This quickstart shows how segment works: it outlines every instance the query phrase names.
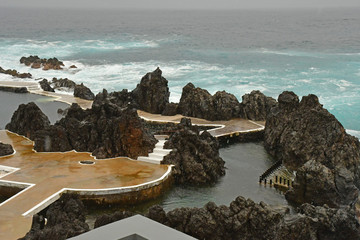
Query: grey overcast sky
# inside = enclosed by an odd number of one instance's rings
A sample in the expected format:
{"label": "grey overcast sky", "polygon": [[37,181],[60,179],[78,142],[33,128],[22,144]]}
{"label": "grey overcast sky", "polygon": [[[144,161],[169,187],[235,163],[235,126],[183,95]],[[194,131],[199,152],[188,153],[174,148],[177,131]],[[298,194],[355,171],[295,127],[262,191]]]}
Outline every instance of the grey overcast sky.
{"label": "grey overcast sky", "polygon": [[28,7],[61,8],[96,8],[125,9],[243,9],[254,8],[258,9],[271,8],[326,8],[349,7],[360,7],[360,0],[96,0],[98,1],[92,0],[0,0],[0,7]]}

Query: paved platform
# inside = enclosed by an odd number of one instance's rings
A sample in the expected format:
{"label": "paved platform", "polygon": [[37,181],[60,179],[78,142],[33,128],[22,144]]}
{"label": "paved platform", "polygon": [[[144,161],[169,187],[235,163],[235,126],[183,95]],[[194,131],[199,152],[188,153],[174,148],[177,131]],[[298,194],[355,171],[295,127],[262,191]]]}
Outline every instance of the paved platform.
{"label": "paved platform", "polygon": [[[41,210],[56,200],[63,191],[75,191],[80,194],[91,194],[99,190],[101,194],[127,192],[137,188],[143,189],[145,185],[152,186],[157,182],[163,181],[171,172],[171,167],[157,164],[168,152],[163,150],[164,140],[160,141],[154,152],[148,157],[138,159],[144,161],[135,161],[128,158],[118,158],[103,160],[96,160],[88,153],[67,152],[63,153],[38,153],[33,150],[33,142],[25,138],[6,131],[0,131],[0,142],[12,144],[17,153],[7,157],[0,157],[0,165],[20,169],[8,175],[0,174],[0,185],[26,184],[27,188],[15,196],[0,204],[0,239],[16,239],[25,235],[30,230],[32,215]],[[252,121],[244,119],[233,119],[229,121],[210,121],[191,117],[192,123],[198,125],[213,126],[214,128],[207,131],[214,136],[219,137],[236,135],[243,133],[262,131],[265,123]],[[91,107],[92,101],[84,100],[69,95],[42,91],[37,82],[0,81],[0,86],[19,87],[26,87],[30,93],[38,94],[53,97],[55,101],[61,101],[69,104],[78,103],[84,110]],[[184,116],[180,115],[170,116],[163,116],[159,114],[152,114],[142,111],[138,111],[139,116],[148,121],[168,122],[179,123]],[[93,160],[95,165],[81,165],[79,161]]]}
{"label": "paved platform", "polygon": [[[209,126],[213,126],[214,128],[208,131],[213,137],[218,137],[237,134],[242,133],[258,131],[264,130],[265,122],[261,121],[253,121],[245,119],[238,118],[227,121],[210,121],[202,119],[190,117],[186,117],[191,119],[192,124],[198,125]],[[174,116],[165,116],[158,114],[153,114],[138,110],[138,115],[144,119],[148,121],[163,122],[168,122],[179,123],[184,116],[178,114]]]}
{"label": "paved platform", "polygon": [[[17,152],[13,155],[0,158],[0,165],[11,167],[19,170],[0,178],[0,185],[9,185],[21,183],[28,185],[28,187],[17,195],[0,204],[0,239],[16,239],[25,235],[30,229],[33,214],[41,210],[59,198],[60,193],[66,190],[102,190],[121,191],[123,187],[127,192],[129,187],[137,188],[153,183],[164,178],[170,171],[171,167],[132,160],[128,158],[117,158],[102,160],[97,160],[88,153],[79,153],[74,151],[63,153],[38,153],[33,150],[33,142],[23,137],[7,131],[0,131],[0,141],[12,145]],[[90,160],[96,163],[92,165],[82,165],[78,161]]]}

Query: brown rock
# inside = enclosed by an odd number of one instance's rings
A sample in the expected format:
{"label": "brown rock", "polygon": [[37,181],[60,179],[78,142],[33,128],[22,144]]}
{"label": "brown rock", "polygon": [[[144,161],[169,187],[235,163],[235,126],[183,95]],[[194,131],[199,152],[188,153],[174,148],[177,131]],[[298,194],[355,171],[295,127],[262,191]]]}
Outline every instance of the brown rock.
{"label": "brown rock", "polygon": [[45,70],[51,70],[49,69],[58,70],[62,70],[62,66],[64,66],[63,62],[60,61],[56,58],[45,59],[41,59],[37,56],[31,56],[29,57],[23,57],[20,59],[20,63],[22,63],[26,65],[26,66],[30,66],[33,68],[37,69],[42,67],[44,71]]}
{"label": "brown rock", "polygon": [[33,76],[29,73],[20,73],[14,69],[13,70],[9,69],[5,70],[4,69],[0,67],[0,73],[5,74],[12,75],[10,76],[21,78],[30,78]]}

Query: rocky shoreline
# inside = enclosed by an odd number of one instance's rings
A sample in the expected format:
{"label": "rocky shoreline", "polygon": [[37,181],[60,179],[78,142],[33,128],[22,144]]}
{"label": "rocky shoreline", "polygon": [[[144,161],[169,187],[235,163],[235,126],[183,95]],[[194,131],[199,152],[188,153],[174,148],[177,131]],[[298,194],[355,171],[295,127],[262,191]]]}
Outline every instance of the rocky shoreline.
{"label": "rocky shoreline", "polygon": [[[199,239],[219,240],[234,239],[272,239],[276,240],[297,239],[355,240],[360,238],[360,227],[358,219],[354,218],[355,212],[354,207],[331,208],[326,205],[322,206],[315,206],[306,203],[300,206],[295,214],[290,214],[288,207],[273,207],[262,202],[257,203],[239,196],[227,206],[223,205],[219,206],[212,202],[207,203],[203,208],[179,208],[166,212],[159,205],[151,206],[145,216],[153,220]],[[31,230],[23,239],[29,240],[50,237],[54,239],[64,239],[89,231],[89,227],[85,222],[86,209],[76,195],[64,195],[49,207],[33,217],[33,224]],[[135,213],[128,211],[121,211],[111,214],[102,215],[95,220],[95,228],[135,215]],[[48,219],[48,224],[44,225],[44,218]]]}
{"label": "rocky shoreline", "polygon": [[23,57],[20,59],[20,63],[35,69],[43,68],[41,69],[46,70],[51,70],[49,69],[56,70],[60,70],[64,69],[61,67],[65,66],[63,62],[54,57],[54,58],[47,59],[45,58],[42,59],[37,56],[31,56],[27,57]]}
{"label": "rocky shoreline", "polygon": [[74,97],[78,97],[82,99],[89,100],[94,100],[95,96],[89,88],[85,86],[84,85],[83,83],[79,84],[77,84],[73,81],[66,78],[62,78],[56,79],[58,78],[53,78],[51,82],[46,79],[39,81],[40,86],[44,91],[51,92],[55,92],[55,90],[65,91],[69,92],[73,92]]}
{"label": "rocky shoreline", "polygon": [[5,74],[11,75],[11,76],[19,78],[32,78],[32,75],[29,73],[20,73],[14,69],[8,69],[6,70],[1,67],[0,68],[0,73]]}
{"label": "rocky shoreline", "polygon": [[[159,206],[151,207],[147,216],[159,222],[201,239],[286,239],[291,238],[318,239],[360,239],[360,224],[356,216],[355,205],[358,200],[360,184],[360,144],[358,139],[347,134],[341,123],[321,105],[315,95],[304,96],[300,102],[297,95],[286,91],[279,95],[278,102],[257,91],[244,95],[241,104],[232,93],[218,92],[213,96],[203,89],[197,88],[190,83],[185,86],[179,104],[169,103],[168,81],[162,76],[162,71],[158,68],[153,72],[147,73],[132,92],[126,91],[109,93],[105,90],[95,96],[92,109],[84,110],[74,103],[67,111],[65,117],[52,126],[46,117],[35,104],[21,105],[6,128],[34,140],[36,151],[67,151],[72,149],[91,152],[99,158],[105,158],[124,155],[134,158],[141,155],[147,155],[154,147],[156,140],[145,128],[135,109],[166,115],[175,113],[212,120],[224,120],[241,117],[253,120],[266,120],[265,131],[263,136],[265,149],[290,170],[296,172],[295,183],[286,194],[286,199],[299,205],[298,214],[292,215],[282,208],[280,211],[263,203],[258,204],[240,197],[236,198],[229,206],[216,206],[212,201],[202,208],[180,208],[166,213]],[[225,174],[224,162],[219,156],[219,142],[205,131],[201,135],[188,119],[183,119],[164,146],[174,150],[164,159],[163,164],[175,164],[174,177],[177,184],[201,185],[215,182]],[[124,215],[119,214],[108,219],[116,219]]]}
{"label": "rocky shoreline", "polygon": [[320,104],[317,97],[313,95],[304,96],[301,101],[293,92],[284,92],[278,97],[279,105],[271,109],[271,111],[266,120],[264,145],[267,151],[277,159],[282,161],[289,170],[296,171],[296,176],[294,185],[286,194],[287,199],[300,204],[305,202],[320,205],[326,204],[332,207],[337,207],[354,203],[357,199],[359,194],[360,180],[360,143],[358,139],[347,134],[341,123]]}

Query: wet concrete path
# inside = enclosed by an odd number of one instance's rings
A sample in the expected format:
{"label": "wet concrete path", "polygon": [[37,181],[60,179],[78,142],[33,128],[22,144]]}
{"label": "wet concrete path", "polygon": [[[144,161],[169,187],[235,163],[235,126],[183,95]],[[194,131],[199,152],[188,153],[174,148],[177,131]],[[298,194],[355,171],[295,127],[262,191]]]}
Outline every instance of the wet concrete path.
{"label": "wet concrete path", "polygon": [[[12,145],[17,152],[13,155],[0,158],[0,165],[15,168],[19,168],[19,170],[0,178],[0,185],[12,186],[18,183],[26,183],[29,187],[13,197],[0,204],[0,239],[16,239],[25,235],[30,229],[33,214],[39,211],[58,199],[63,189],[101,189],[118,188],[131,186],[135,186],[157,180],[168,172],[168,166],[164,165],[159,165],[131,160],[128,158],[117,158],[102,160],[96,160],[88,153],[79,153],[74,151],[63,153],[38,153],[33,150],[33,142],[23,137],[7,131],[0,131],[0,141]],[[82,165],[78,161],[89,160],[96,162],[92,165]]]}
{"label": "wet concrete path", "polygon": [[[28,183],[29,187],[24,191],[12,198],[0,204],[0,239],[16,239],[25,235],[31,225],[32,215],[56,200],[60,192],[66,188],[81,189],[97,189],[114,188],[138,185],[154,181],[169,173],[169,166],[160,165],[131,160],[127,158],[117,158],[105,160],[96,160],[88,153],[67,152],[63,153],[36,153],[32,148],[34,143],[22,137],[6,131],[0,131],[0,142],[12,144],[16,151],[15,155],[0,158],[0,165],[21,169],[0,179],[0,184],[15,182]],[[215,128],[207,131],[216,137],[237,135],[242,133],[263,131],[265,123],[241,119],[233,119],[229,121],[208,121],[203,119],[191,118],[193,124],[200,125],[214,126]],[[84,109],[91,107],[92,101],[84,100],[68,95],[42,91],[37,82],[12,82],[0,82],[0,86],[19,87],[26,87],[32,93],[54,97],[54,100],[70,104],[77,103]],[[165,116],[138,111],[138,115],[146,120],[153,121],[179,123],[183,116],[179,115],[171,116]],[[95,161],[96,165],[81,165],[78,161],[89,160]]]}

